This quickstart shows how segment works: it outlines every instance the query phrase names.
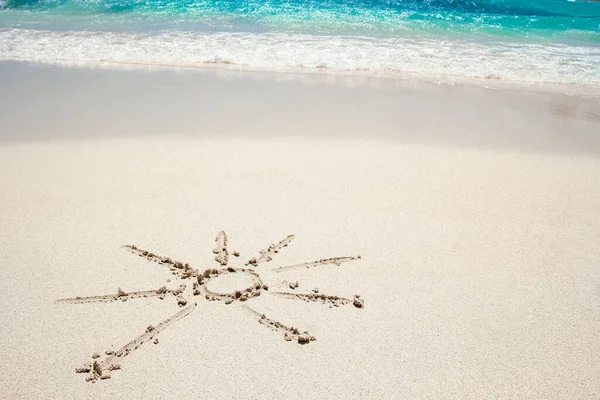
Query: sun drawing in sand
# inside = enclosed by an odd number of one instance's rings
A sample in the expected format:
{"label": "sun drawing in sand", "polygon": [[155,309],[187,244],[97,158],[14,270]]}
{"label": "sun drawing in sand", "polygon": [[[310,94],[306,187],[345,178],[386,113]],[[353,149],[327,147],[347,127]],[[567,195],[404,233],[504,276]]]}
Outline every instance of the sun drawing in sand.
{"label": "sun drawing in sand", "polygon": [[[90,362],[75,370],[78,373],[86,373],[88,381],[94,382],[100,379],[109,379],[112,371],[121,369],[120,361],[147,341],[158,343],[157,335],[167,327],[190,314],[198,305],[197,299],[222,302],[226,305],[240,304],[254,318],[261,324],[283,335],[284,340],[301,344],[307,344],[315,340],[314,336],[295,327],[282,324],[251,308],[247,304],[255,297],[268,293],[269,295],[312,302],[317,302],[334,307],[351,304],[358,308],[364,308],[364,301],[359,294],[351,298],[322,294],[317,288],[308,293],[270,291],[267,283],[263,282],[256,269],[260,264],[272,261],[273,257],[294,239],[294,235],[289,235],[278,243],[270,245],[266,250],[261,250],[259,257],[250,259],[244,266],[235,267],[230,265],[230,255],[227,247],[228,239],[225,232],[219,232],[213,252],[219,268],[207,269],[202,272],[185,263],[157,255],[132,245],[126,245],[122,247],[134,254],[168,268],[177,278],[192,284],[182,284],[176,289],[170,289],[165,286],[153,290],[126,292],[119,287],[116,294],[87,297],[78,297],[56,300],[61,303],[79,304],[99,302],[126,301],[130,299],[156,297],[163,299],[172,297],[180,308],[178,312],[156,325],[149,325],[143,333],[117,350],[109,350],[102,354],[94,353]],[[210,290],[206,285],[210,280],[227,274],[241,274],[246,276],[251,283],[248,287],[229,293],[218,293]],[[277,273],[290,270],[309,268],[330,264],[339,266],[343,263],[359,259],[361,256],[349,256],[323,259],[316,261],[276,268],[272,271]],[[291,290],[298,288],[298,282],[288,283]],[[232,252],[235,258],[239,257],[239,252]]]}

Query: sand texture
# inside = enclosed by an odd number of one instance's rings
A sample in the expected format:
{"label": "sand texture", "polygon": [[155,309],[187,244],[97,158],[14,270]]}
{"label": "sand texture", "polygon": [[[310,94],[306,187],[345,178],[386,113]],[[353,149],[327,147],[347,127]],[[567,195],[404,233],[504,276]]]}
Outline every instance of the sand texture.
{"label": "sand texture", "polygon": [[324,124],[322,137],[232,137],[176,135],[8,140],[0,143],[0,296],[0,399],[270,398],[345,399],[373,398],[458,399],[507,398],[600,399],[600,161],[593,141],[585,151],[520,150],[516,145],[462,146],[445,143],[411,143],[362,137],[326,138],[333,126]]}

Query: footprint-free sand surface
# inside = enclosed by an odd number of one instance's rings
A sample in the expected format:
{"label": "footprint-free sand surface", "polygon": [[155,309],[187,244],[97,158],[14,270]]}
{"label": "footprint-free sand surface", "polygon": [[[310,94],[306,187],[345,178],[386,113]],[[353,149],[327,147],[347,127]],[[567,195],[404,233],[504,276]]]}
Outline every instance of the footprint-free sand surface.
{"label": "footprint-free sand surface", "polygon": [[[262,398],[356,399],[361,398],[520,398],[589,399],[600,398],[600,141],[594,112],[598,100],[482,89],[405,84],[389,88],[355,82],[258,80],[252,77],[173,73],[81,71],[2,64],[11,103],[2,95],[0,157],[0,399]],[[145,89],[145,115],[127,85]],[[164,133],[140,131],[148,123],[142,116],[166,128]],[[454,113],[454,100],[468,103],[472,112]],[[56,102],[41,106],[49,88],[55,88]],[[244,106],[260,112],[261,118],[248,119]],[[210,108],[200,106],[206,97],[213,98]],[[164,116],[153,112],[164,103]]]}

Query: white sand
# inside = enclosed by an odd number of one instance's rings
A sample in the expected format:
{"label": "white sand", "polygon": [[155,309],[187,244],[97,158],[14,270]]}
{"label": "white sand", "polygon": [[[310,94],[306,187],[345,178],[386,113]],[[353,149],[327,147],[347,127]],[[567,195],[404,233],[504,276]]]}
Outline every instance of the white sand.
{"label": "white sand", "polygon": [[[470,149],[445,143],[409,144],[404,141],[370,139],[367,131],[352,138],[297,137],[257,138],[250,132],[242,137],[176,136],[93,138],[82,140],[5,141],[0,146],[0,275],[0,398],[192,398],[555,398],[600,398],[600,273],[600,164],[595,143],[567,149],[522,151],[516,146],[477,146]],[[159,333],[160,344],[146,343],[125,359],[109,380],[90,383],[73,369],[91,360],[91,353],[119,347],[178,310],[174,300],[153,298],[84,305],[54,304],[59,298],[158,288],[173,277],[165,267],[148,262],[119,247],[129,243],[203,268],[217,268],[212,251],[219,230],[229,233],[229,251],[238,250],[242,257],[229,259],[238,265],[290,233],[297,237],[269,263],[256,267],[272,290],[289,288],[287,283],[298,280],[300,293],[317,287],[324,293],[350,297],[357,292],[366,300],[364,310],[349,305],[335,308],[263,294],[247,303],[270,318],[308,330],[317,340],[305,346],[283,340],[282,335],[259,324],[237,304],[227,305],[194,297],[199,304],[193,313]],[[280,273],[269,272],[272,268],[325,258],[361,254],[360,261]],[[575,131],[591,121],[558,120]],[[176,288],[180,281],[173,279],[166,285]],[[503,127],[493,127],[500,138]]]}

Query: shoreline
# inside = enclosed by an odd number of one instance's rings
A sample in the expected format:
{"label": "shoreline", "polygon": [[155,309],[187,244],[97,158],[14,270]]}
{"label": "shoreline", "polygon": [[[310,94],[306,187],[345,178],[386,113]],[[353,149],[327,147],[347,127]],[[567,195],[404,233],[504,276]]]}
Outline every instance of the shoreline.
{"label": "shoreline", "polygon": [[600,85],[588,84],[571,84],[548,82],[535,82],[513,81],[492,77],[475,77],[446,74],[426,74],[407,71],[384,70],[380,71],[350,70],[331,69],[324,67],[307,68],[295,67],[281,67],[271,69],[234,64],[227,62],[206,62],[174,65],[150,62],[120,61],[84,61],[68,60],[40,61],[9,59],[2,59],[0,63],[11,63],[53,68],[76,69],[102,69],[111,71],[150,72],[171,72],[202,73],[207,71],[222,74],[242,74],[271,76],[266,79],[284,79],[309,80],[313,77],[331,79],[339,81],[350,80],[355,83],[363,81],[363,85],[370,87],[382,86],[386,83],[399,84],[407,83],[446,86],[461,86],[493,90],[543,94],[559,94],[584,98],[592,100],[600,100]]}

